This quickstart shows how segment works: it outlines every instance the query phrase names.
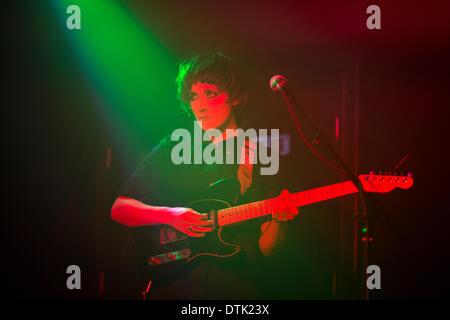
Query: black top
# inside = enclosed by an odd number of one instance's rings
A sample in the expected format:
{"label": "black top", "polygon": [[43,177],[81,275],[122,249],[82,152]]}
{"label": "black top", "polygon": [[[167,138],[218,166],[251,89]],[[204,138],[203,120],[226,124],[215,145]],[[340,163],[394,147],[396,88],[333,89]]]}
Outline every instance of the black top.
{"label": "black top", "polygon": [[[239,163],[227,164],[224,157],[224,164],[205,164],[202,159],[202,164],[174,164],[171,158],[172,148],[180,142],[172,141],[168,135],[154,148],[120,190],[119,195],[135,199],[153,206],[185,207],[190,201],[204,198],[203,194],[211,184],[225,178],[238,179],[237,173]],[[258,267],[263,258],[258,246],[258,240],[261,233],[261,224],[271,219],[269,215],[261,218],[228,228],[224,228],[222,234],[223,238],[237,240],[241,247],[242,252],[228,259],[209,259],[208,265],[203,264],[188,277],[171,286],[161,297],[166,298],[201,298],[252,298],[257,296],[255,285],[258,281]],[[260,163],[253,164],[251,187],[243,195],[239,195],[235,205],[243,204],[278,196],[283,188],[282,184],[281,172],[272,176],[260,174]],[[217,150],[225,156],[226,150],[226,143],[219,143]],[[237,140],[234,136],[235,156],[243,145],[238,146]],[[208,146],[208,143],[202,143],[202,149]],[[191,154],[193,160],[193,145]]]}

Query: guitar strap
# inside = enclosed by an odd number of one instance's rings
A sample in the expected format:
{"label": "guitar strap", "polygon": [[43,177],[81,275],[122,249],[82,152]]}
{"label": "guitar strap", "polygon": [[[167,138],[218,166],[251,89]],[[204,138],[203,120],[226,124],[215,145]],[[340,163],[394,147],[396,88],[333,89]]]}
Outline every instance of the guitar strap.
{"label": "guitar strap", "polygon": [[253,164],[255,161],[256,144],[246,139],[242,147],[241,154],[241,158],[239,167],[237,171],[238,179],[240,183],[241,187],[240,192],[242,196],[250,187],[252,182]]}

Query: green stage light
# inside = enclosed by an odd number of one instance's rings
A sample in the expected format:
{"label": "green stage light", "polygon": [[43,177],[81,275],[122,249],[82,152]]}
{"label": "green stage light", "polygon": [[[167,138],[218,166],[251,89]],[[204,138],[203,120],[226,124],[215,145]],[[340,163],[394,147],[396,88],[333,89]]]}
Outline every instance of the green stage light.
{"label": "green stage light", "polygon": [[[62,0],[52,0],[53,5],[82,69],[91,88],[100,113],[107,126],[111,137],[125,160],[127,154],[134,154],[136,150],[141,150],[148,146],[148,141],[150,137],[161,138],[161,131],[167,128],[167,120],[176,109],[175,100],[176,90],[174,82],[176,74],[176,58],[157,41],[155,35],[144,27],[140,21],[119,1],[109,0],[82,0],[78,1]],[[70,30],[65,22],[71,15],[66,9],[74,4],[80,8],[81,28]]]}

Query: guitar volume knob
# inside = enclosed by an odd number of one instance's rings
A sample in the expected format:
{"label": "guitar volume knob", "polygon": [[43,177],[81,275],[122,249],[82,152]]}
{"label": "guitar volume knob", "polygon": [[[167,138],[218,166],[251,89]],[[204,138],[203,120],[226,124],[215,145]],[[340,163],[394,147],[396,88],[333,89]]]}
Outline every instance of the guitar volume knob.
{"label": "guitar volume knob", "polygon": [[176,255],[172,254],[168,254],[167,256],[171,261],[175,261],[176,259]]}

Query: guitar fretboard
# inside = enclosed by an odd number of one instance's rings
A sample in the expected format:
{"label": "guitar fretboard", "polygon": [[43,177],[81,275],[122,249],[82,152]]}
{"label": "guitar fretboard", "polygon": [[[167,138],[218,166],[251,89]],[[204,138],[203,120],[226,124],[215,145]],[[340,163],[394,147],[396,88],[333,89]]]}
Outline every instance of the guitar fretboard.
{"label": "guitar fretboard", "polygon": [[[218,211],[218,222],[219,226],[224,226],[237,223],[271,214],[272,214],[277,206],[277,202],[280,201],[278,197],[229,208],[223,209]],[[291,194],[290,200],[293,207],[299,207],[351,194],[356,193],[359,191],[351,181],[347,181],[327,186]]]}

